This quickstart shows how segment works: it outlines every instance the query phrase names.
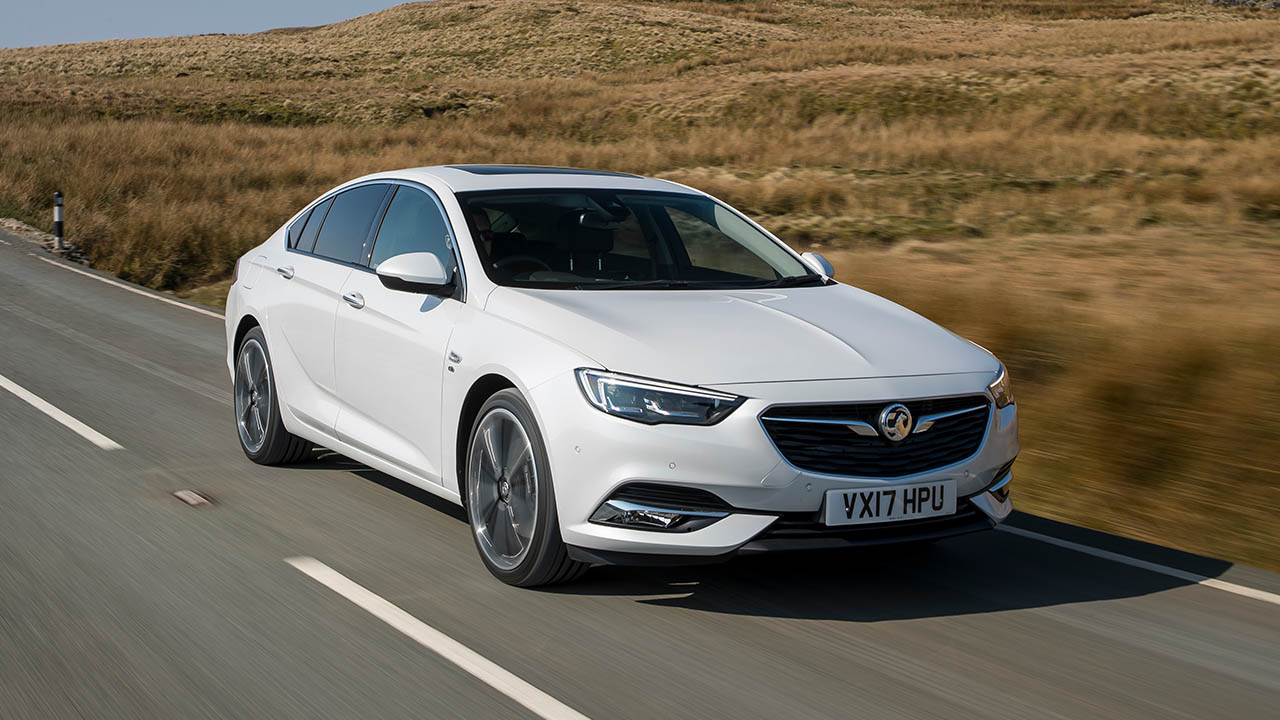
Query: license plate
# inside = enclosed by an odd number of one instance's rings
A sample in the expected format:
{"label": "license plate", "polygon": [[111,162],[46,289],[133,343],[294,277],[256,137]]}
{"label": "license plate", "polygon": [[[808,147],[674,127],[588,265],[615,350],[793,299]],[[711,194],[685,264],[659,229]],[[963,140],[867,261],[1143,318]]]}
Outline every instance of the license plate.
{"label": "license plate", "polygon": [[880,488],[856,488],[827,491],[825,501],[825,525],[850,525],[927,518],[954,514],[956,510],[955,483],[953,479],[935,482],[893,486]]}

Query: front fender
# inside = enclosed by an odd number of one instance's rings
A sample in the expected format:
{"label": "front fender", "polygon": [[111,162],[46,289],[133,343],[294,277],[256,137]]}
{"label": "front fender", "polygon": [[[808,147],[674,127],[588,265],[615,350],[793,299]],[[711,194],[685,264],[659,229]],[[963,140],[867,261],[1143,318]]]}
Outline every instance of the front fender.
{"label": "front fender", "polygon": [[[543,410],[534,400],[533,390],[557,376],[582,366],[601,366],[591,358],[525,326],[488,314],[468,304],[466,310],[460,314],[449,343],[449,351],[461,359],[447,364],[442,392],[441,445],[442,484],[448,489],[459,492],[457,440],[460,432],[468,432],[469,428],[460,428],[463,404],[470,389],[485,376],[496,375],[507,379],[524,397],[529,404],[540,427],[545,427]],[[556,471],[552,458],[548,458],[553,476]]]}

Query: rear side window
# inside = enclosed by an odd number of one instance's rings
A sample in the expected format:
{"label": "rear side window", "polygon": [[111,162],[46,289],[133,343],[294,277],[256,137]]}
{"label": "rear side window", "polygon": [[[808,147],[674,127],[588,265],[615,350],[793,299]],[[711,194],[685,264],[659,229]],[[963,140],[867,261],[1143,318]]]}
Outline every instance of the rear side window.
{"label": "rear side window", "polygon": [[317,237],[314,250],[315,254],[347,263],[362,263],[365,256],[368,233],[376,214],[380,210],[388,188],[384,183],[358,187],[341,193],[335,197]]}
{"label": "rear side window", "polygon": [[309,218],[314,213],[314,208],[303,214],[293,223],[289,226],[288,233],[288,248],[297,248],[299,239]]}
{"label": "rear side window", "polygon": [[306,220],[305,227],[301,229],[295,248],[306,252],[313,252],[319,230],[333,201],[332,197],[315,206]]}
{"label": "rear side window", "polygon": [[400,186],[388,207],[377,234],[369,267],[376,269],[381,262],[398,255],[416,252],[429,252],[437,256],[446,270],[454,269],[455,262],[449,239],[450,233],[441,208],[434,199],[422,191],[404,186]]}

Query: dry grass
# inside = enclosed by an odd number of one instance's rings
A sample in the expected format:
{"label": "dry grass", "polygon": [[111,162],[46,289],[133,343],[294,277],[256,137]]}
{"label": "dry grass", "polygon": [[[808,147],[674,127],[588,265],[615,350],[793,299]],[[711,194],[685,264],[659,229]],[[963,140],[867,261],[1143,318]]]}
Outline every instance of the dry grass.
{"label": "dry grass", "polygon": [[1280,499],[1280,375],[1274,370],[1280,353],[1280,273],[1280,246],[1275,237],[1152,228],[1127,234],[1028,236],[1013,244],[999,239],[936,243],[909,242],[891,250],[832,253],[846,280],[890,297],[997,352],[1011,366],[1022,418],[1023,453],[1015,473],[1020,506],[1048,516],[1117,533],[1274,568],[1280,566],[1275,509]]}
{"label": "dry grass", "polygon": [[459,161],[567,164],[656,174],[702,187],[751,212],[792,242],[833,254],[844,278],[905,303],[998,351],[1012,367],[1025,416],[1019,491],[1027,510],[1280,569],[1274,510],[1278,506],[1280,303],[1280,14],[1209,8],[1194,0],[1015,0],[929,2],[656,2],[436,0],[316,29],[0,51],[0,212],[41,224],[54,187],[66,191],[70,234],[98,266],[154,287],[215,298],[236,256],[277,227],[293,209],[331,185],[371,170]]}

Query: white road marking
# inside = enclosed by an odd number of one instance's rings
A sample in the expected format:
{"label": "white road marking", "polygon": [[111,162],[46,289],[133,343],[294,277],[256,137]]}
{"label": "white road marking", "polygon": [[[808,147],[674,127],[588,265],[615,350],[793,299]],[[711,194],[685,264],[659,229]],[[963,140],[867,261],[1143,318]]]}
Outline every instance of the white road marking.
{"label": "white road marking", "polygon": [[585,716],[569,707],[436,629],[426,624],[379,596],[361,586],[314,558],[296,557],[284,560],[300,571],[358,606],[418,643],[443,657],[541,717],[550,720],[588,720]]}
{"label": "white road marking", "polygon": [[8,391],[35,408],[92,443],[104,450],[113,450],[122,449],[122,446],[80,421],[71,416],[2,375],[0,375],[0,388]]}
{"label": "white road marking", "polygon": [[997,528],[1002,531],[1123,564],[1176,578],[1189,582],[1273,604],[1280,605],[1280,595],[1207,577],[1178,569],[1054,537],[1007,525],[1001,525]]}
{"label": "white road marking", "polygon": [[104,283],[119,287],[133,293],[214,318],[223,319],[223,315],[201,308],[174,300],[133,286],[123,282],[114,280],[92,273],[87,272],[43,257],[34,256],[38,259],[59,268],[86,276]]}

